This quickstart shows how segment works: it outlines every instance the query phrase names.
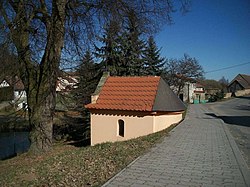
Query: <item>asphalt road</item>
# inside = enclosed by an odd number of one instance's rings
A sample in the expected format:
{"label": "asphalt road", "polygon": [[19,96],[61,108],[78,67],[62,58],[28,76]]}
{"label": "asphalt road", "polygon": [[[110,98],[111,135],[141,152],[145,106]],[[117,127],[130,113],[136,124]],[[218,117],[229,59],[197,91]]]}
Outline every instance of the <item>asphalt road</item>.
{"label": "asphalt road", "polygon": [[223,120],[226,125],[233,136],[235,141],[241,152],[243,157],[245,160],[248,166],[249,169],[250,167],[250,96],[244,96],[246,97],[235,98],[222,102],[212,103],[214,104],[209,104],[211,108],[214,112],[214,114],[210,114]]}

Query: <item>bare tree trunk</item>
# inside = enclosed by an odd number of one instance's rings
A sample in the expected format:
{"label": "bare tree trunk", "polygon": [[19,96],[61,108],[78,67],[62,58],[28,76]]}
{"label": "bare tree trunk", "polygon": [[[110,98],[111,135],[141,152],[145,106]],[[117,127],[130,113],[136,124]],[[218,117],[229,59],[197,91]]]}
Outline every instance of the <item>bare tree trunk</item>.
{"label": "bare tree trunk", "polygon": [[[27,94],[28,109],[29,115],[29,120],[31,131],[30,136],[31,144],[30,151],[35,153],[49,150],[52,145],[53,118],[55,110],[56,98],[56,85],[59,68],[61,53],[62,47],[63,49],[65,30],[65,17],[66,15],[65,10],[66,0],[53,0],[52,5],[52,15],[44,13],[43,17],[37,18],[45,25],[47,34],[45,52],[39,65],[31,60],[31,51],[29,43],[30,31],[31,16],[27,17],[24,9],[24,4],[21,2],[12,4],[12,6],[16,13],[16,20],[18,20],[18,24],[14,27],[10,27],[11,36],[14,44],[15,44],[18,54],[18,59],[21,66],[21,79],[23,80]],[[6,22],[9,23],[8,17],[5,16]],[[1,12],[5,15],[4,10]],[[46,9],[43,10],[45,13]]]}
{"label": "bare tree trunk", "polygon": [[31,92],[28,105],[31,107],[30,114],[30,122],[32,130],[30,136],[31,143],[30,152],[37,152],[49,150],[52,146],[53,122],[53,118],[55,110],[56,100],[56,86],[59,69],[60,60],[62,47],[64,42],[65,22],[65,7],[66,1],[61,0],[59,1],[53,1],[53,7],[52,12],[51,19],[45,22],[47,33],[47,42],[44,55],[40,64],[40,69],[38,79],[38,83],[36,92],[34,97]]}
{"label": "bare tree trunk", "polygon": [[30,101],[29,102],[31,110],[30,116],[29,121],[30,119],[31,130],[30,137],[31,143],[30,152],[37,153],[42,152],[40,151],[45,151],[49,150],[52,146],[53,119],[52,106],[53,101],[54,102],[55,98],[50,96],[48,96],[39,107],[36,107],[36,104],[33,104],[33,107]]}

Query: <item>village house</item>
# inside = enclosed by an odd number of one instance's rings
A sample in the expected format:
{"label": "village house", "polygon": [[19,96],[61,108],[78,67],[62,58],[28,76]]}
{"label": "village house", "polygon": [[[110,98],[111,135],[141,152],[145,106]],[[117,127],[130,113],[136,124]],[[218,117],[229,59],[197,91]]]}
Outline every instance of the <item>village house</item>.
{"label": "village house", "polygon": [[178,96],[183,102],[188,103],[198,104],[199,103],[205,103],[206,101],[205,94],[206,96],[206,91],[203,85],[199,83],[194,79],[192,78],[186,77],[180,74],[176,74],[175,77],[178,79],[175,81],[181,80],[179,81],[184,82],[184,85],[182,89],[178,91],[178,87],[173,85],[173,86],[170,87]]}
{"label": "village house", "polygon": [[250,94],[250,76],[248,75],[243,74],[239,74],[229,83],[228,88],[229,93],[230,91],[230,95],[235,96],[241,96],[245,95]]}
{"label": "village house", "polygon": [[150,134],[164,129],[175,123],[182,121],[182,114],[185,109],[185,105],[170,88],[161,77],[156,76],[134,77],[113,77],[105,74],[101,79],[94,94],[93,94],[91,103],[85,106],[91,112],[91,146],[99,143],[108,142],[122,141]]}
{"label": "village house", "polygon": [[193,103],[195,104],[202,103],[206,103],[205,90],[204,86],[203,85],[199,83],[195,83],[195,88],[193,92]]}
{"label": "village house", "polygon": [[24,85],[21,79],[17,76],[11,77],[12,76],[8,76],[0,80],[0,87],[2,95],[4,95],[1,100],[13,100],[15,101],[22,100],[26,99],[26,92],[24,88]]}
{"label": "village house", "polygon": [[66,92],[66,93],[72,90],[73,89],[77,88],[77,84],[79,83],[79,76],[78,76],[73,72],[68,72],[66,73],[61,73],[61,77],[60,75],[57,80],[56,91],[59,92]]}
{"label": "village house", "polygon": [[194,102],[194,98],[193,96],[195,88],[196,83],[193,81],[186,81],[184,86],[179,95],[179,98],[183,101],[187,103],[192,103]]}
{"label": "village house", "polygon": [[196,81],[194,79],[186,77],[181,74],[177,74],[174,76],[178,79],[175,80],[178,82],[184,82],[184,84],[183,88],[179,90],[178,86],[171,85],[173,86],[169,87],[174,91],[183,102],[188,103],[193,103],[193,95],[195,88]]}
{"label": "village house", "polygon": [[[26,92],[24,88],[24,85],[21,79],[17,76],[7,76],[5,77],[0,79],[0,102],[3,101],[11,101],[11,103],[16,109],[20,109],[26,107],[27,107],[27,96]],[[57,81],[56,90],[57,92],[66,93],[70,92],[73,89],[77,88],[77,84],[79,83],[79,76],[77,76],[75,72],[62,72],[58,78]]]}

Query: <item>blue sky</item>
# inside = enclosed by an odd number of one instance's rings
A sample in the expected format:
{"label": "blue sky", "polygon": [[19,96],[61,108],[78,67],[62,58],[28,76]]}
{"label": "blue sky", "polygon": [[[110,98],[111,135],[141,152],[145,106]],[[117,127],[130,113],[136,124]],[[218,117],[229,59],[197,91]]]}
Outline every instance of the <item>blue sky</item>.
{"label": "blue sky", "polygon": [[205,78],[218,80],[223,76],[230,81],[239,73],[250,75],[250,0],[191,0],[192,4],[191,11],[187,14],[183,16],[180,12],[173,13],[174,23],[173,25],[164,26],[162,31],[156,35],[156,42],[159,48],[161,48],[161,56],[168,58],[181,58],[185,52],[198,60],[206,72],[241,64],[248,63],[244,65],[221,71],[218,71],[205,74]]}

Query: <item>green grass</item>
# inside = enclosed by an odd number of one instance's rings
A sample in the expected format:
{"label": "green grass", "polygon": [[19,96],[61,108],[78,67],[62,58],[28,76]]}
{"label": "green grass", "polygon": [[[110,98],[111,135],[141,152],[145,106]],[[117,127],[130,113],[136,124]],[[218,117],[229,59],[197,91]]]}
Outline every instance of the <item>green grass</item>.
{"label": "green grass", "polygon": [[81,147],[76,147],[68,145],[55,145],[52,151],[39,156],[33,156],[26,153],[15,158],[3,161],[0,161],[0,186],[80,186],[100,186],[131,162],[136,158],[146,152],[158,142],[162,141],[164,137],[168,135],[168,132],[177,125],[174,125],[169,128],[159,132],[146,136],[123,142],[109,143],[99,144],[95,146]]}

